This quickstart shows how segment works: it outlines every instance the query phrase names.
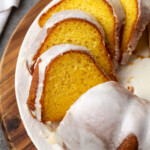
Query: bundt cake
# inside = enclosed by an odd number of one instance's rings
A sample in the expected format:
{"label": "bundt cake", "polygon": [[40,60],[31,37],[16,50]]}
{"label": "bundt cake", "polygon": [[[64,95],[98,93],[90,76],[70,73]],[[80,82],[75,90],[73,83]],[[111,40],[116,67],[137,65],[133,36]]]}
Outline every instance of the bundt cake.
{"label": "bundt cake", "polygon": [[150,150],[150,141],[149,143],[150,135],[150,102],[144,100],[137,97],[127,90],[119,85],[118,83],[111,81],[110,82],[104,83],[96,86],[92,88],[80,97],[71,107],[57,129],[57,133],[61,136],[67,148],[71,150],[139,150]]}
{"label": "bundt cake", "polygon": [[92,55],[84,47],[67,44],[61,44],[63,45],[58,45],[51,48],[47,51],[41,55],[37,61],[33,75],[28,101],[27,100],[28,107],[33,116],[37,118],[40,121],[44,122],[44,123],[61,121],[72,104],[85,92],[92,87],[110,80],[102,71],[95,61]]}
{"label": "bundt cake", "polygon": [[[33,62],[36,62],[37,59],[40,55],[53,46],[61,44],[73,44],[86,47],[93,55],[96,60],[97,63],[112,80],[116,80],[116,78],[114,70],[114,66],[109,53],[105,45],[104,36],[104,32],[102,28],[94,17],[88,14],[81,11],[72,10],[69,10],[65,11],[59,12],[55,14],[50,18],[45,26],[47,33],[44,41],[40,46],[33,58]],[[43,31],[43,29],[40,33],[39,38],[42,33],[42,31],[44,32],[45,34],[45,30]]]}
{"label": "bundt cake", "polygon": [[126,64],[129,58],[129,57],[135,49],[137,45],[138,41],[142,34],[146,26],[150,20],[150,0],[120,0],[122,4],[125,11],[126,17],[125,16],[126,23],[125,23],[122,35],[121,49],[122,51],[122,59],[121,63],[124,64]]}
{"label": "bundt cake", "polygon": [[99,22],[103,27],[106,35],[106,40],[108,44],[109,49],[112,56],[113,57],[115,57],[115,59],[118,59],[119,55],[119,45],[120,29],[122,25],[123,23],[124,25],[124,11],[121,4],[119,0],[93,0],[53,0],[51,3],[49,10],[42,15],[39,19],[39,24],[42,28],[43,27],[47,20],[55,13],[65,10],[81,10],[89,13],[96,17]]}

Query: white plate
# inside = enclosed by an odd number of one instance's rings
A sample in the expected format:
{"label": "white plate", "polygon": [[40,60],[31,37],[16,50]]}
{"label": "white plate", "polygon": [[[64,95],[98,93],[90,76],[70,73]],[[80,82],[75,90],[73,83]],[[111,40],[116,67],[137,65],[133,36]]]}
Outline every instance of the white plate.
{"label": "white plate", "polygon": [[[55,3],[50,3],[38,16],[32,24],[28,31],[22,44],[18,58],[16,71],[15,80],[15,86],[17,101],[21,117],[23,121],[26,130],[29,136],[37,148],[37,149],[42,150],[47,150],[47,149],[51,150],[55,149],[56,150],[61,150],[62,148],[57,144],[51,144],[51,139],[54,133],[50,132],[49,126],[44,125],[36,120],[32,118],[31,114],[30,114],[26,104],[28,98],[29,90],[31,82],[31,76],[28,71],[26,67],[26,63],[27,53],[30,49],[34,43],[33,42],[37,35],[41,30],[41,29],[38,24],[38,20],[42,13],[43,14],[50,7]],[[150,58],[145,58],[143,59],[132,57],[130,61],[130,64],[132,61],[132,65],[127,65],[120,68],[119,75],[119,79],[121,84],[126,87],[129,86],[134,86],[135,92],[139,97],[150,99],[150,91],[149,93],[150,85]],[[141,42],[142,44],[138,47],[139,51],[137,55],[141,53],[146,56],[148,55],[148,49],[146,41],[146,36],[144,36],[142,41]]]}

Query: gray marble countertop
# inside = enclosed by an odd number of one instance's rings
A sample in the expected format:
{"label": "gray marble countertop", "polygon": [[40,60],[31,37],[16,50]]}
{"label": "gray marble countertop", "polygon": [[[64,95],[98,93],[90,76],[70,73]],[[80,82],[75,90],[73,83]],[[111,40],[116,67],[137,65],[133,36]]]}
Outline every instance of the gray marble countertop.
{"label": "gray marble countertop", "polygon": [[[18,9],[14,8],[13,9],[9,18],[6,25],[0,38],[0,60],[2,56],[2,55],[7,44],[10,37],[14,30],[21,20],[26,14],[39,0],[19,0],[21,1]],[[9,150],[9,148],[4,138],[3,133],[1,128],[1,124],[0,126],[0,150]]]}

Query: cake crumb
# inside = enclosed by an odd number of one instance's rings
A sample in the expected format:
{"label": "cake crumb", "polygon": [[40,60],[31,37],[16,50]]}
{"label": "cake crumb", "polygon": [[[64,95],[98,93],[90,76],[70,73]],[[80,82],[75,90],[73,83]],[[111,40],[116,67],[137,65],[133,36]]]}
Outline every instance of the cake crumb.
{"label": "cake crumb", "polygon": [[133,86],[129,86],[127,87],[128,91],[131,91],[129,92],[134,93],[134,87]]}
{"label": "cake crumb", "polygon": [[144,59],[145,57],[146,56],[138,55],[137,58]]}
{"label": "cake crumb", "polygon": [[135,64],[133,63],[132,61],[129,65],[131,66]]}

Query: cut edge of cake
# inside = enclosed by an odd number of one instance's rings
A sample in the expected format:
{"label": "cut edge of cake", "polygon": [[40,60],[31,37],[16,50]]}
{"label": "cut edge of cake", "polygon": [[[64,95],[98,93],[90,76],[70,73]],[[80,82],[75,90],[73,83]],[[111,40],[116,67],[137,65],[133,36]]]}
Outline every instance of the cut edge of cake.
{"label": "cut edge of cake", "polygon": [[130,38],[128,40],[128,44],[127,44],[125,52],[124,51],[122,55],[121,58],[122,56],[121,64],[126,64],[128,61],[132,53],[135,49],[139,40],[142,35],[142,34],[150,20],[150,1],[148,0],[136,0],[138,8],[137,7],[138,11],[138,15],[136,20],[135,23],[134,27],[131,34],[130,33]]}

